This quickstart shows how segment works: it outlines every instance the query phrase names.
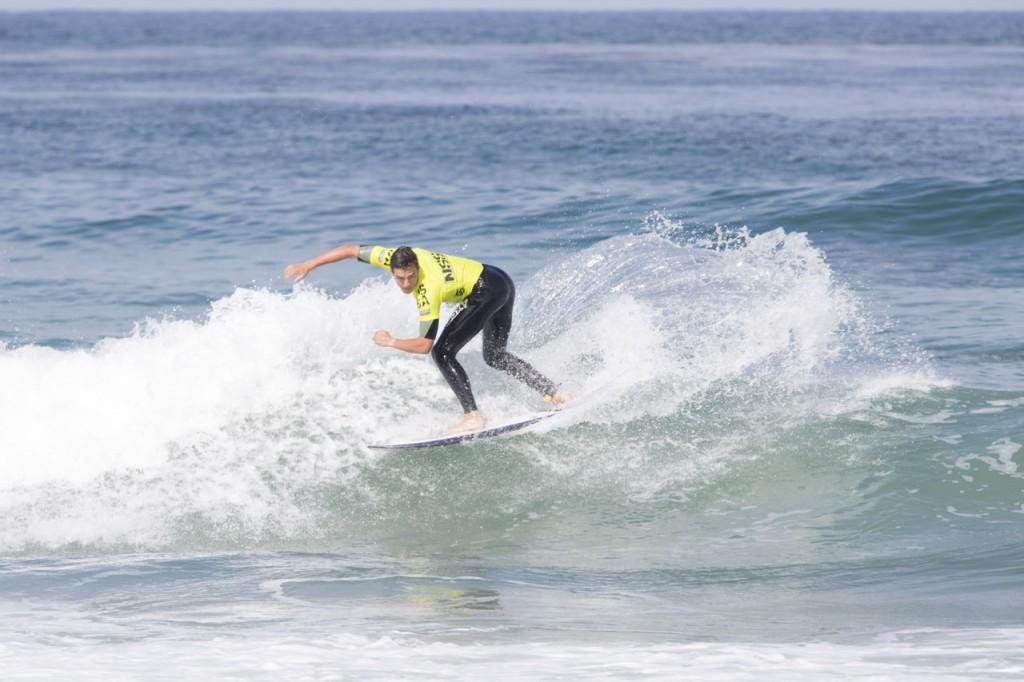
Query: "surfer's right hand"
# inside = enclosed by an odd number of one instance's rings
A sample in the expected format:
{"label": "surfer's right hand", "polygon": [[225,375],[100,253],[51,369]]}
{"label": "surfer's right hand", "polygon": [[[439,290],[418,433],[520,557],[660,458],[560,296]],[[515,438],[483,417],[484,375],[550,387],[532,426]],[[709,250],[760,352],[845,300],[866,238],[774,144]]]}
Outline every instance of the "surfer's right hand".
{"label": "surfer's right hand", "polygon": [[309,264],[308,262],[292,263],[286,267],[283,272],[284,279],[295,278],[295,284],[303,280],[313,268]]}

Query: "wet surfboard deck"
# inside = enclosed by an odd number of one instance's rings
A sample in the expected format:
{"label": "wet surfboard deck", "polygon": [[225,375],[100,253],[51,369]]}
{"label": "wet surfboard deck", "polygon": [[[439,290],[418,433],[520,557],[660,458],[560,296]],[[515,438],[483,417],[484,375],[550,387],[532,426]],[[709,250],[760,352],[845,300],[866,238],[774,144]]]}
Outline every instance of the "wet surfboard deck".
{"label": "wet surfboard deck", "polygon": [[535,414],[520,420],[476,431],[456,434],[421,440],[386,444],[369,444],[368,448],[383,450],[418,449],[437,447],[470,442],[478,440],[491,438],[520,431],[560,413],[553,411]]}

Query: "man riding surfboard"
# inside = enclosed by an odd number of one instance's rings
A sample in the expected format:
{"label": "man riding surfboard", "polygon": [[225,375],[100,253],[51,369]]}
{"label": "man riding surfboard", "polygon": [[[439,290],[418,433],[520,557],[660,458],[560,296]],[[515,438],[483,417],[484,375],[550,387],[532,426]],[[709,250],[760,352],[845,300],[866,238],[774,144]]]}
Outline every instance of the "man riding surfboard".
{"label": "man riding surfboard", "polygon": [[[461,404],[465,414],[463,421],[451,428],[449,434],[483,429],[485,421],[476,404],[466,372],[456,358],[457,353],[470,339],[483,331],[483,358],[489,366],[502,370],[540,392],[546,400],[559,407],[567,402],[568,396],[525,361],[509,352],[507,346],[516,291],[511,278],[499,268],[466,258],[405,246],[394,248],[379,246],[341,245],[311,260],[287,265],[283,277],[301,281],[316,267],[347,259],[355,259],[389,271],[403,293],[413,295],[418,306],[420,319],[419,337],[396,340],[387,330],[378,330],[373,337],[375,344],[418,354],[430,353],[442,374]],[[462,304],[436,340],[441,302]]]}

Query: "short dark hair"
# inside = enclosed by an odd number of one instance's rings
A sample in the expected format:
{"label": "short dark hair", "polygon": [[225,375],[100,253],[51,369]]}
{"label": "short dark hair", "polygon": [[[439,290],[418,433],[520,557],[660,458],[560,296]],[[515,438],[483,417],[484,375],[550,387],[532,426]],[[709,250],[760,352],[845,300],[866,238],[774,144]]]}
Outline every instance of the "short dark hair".
{"label": "short dark hair", "polygon": [[412,267],[418,268],[418,262],[416,254],[410,246],[399,246],[392,254],[389,263],[391,269],[404,269]]}

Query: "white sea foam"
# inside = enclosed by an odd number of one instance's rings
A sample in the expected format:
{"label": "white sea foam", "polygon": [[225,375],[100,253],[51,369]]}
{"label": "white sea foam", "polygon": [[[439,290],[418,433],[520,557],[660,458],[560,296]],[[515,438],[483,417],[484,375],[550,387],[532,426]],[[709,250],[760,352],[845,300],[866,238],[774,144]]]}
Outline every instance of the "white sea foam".
{"label": "white sea foam", "polygon": [[1022,445],[1007,438],[1002,438],[989,445],[987,449],[993,455],[983,455],[972,453],[959,457],[955,463],[956,467],[968,471],[972,469],[971,461],[977,461],[986,464],[991,471],[1018,478],[1024,478],[1024,474],[1020,473],[1018,465],[1014,460],[1014,456],[1021,449]]}
{"label": "white sea foam", "polygon": [[[185,543],[202,526],[204,537],[248,545],[263,537],[316,536],[318,519],[303,495],[318,484],[360,486],[363,473],[385,456],[365,450],[365,443],[434,432],[457,417],[457,404],[429,359],[377,348],[370,340],[374,329],[385,326],[400,336],[414,334],[415,316],[409,301],[393,285],[374,278],[342,298],[304,287],[289,295],[245,288],[213,303],[202,320],[148,320],[127,338],[109,339],[88,350],[61,351],[33,346],[1,350],[0,457],[0,547],[125,544],[151,548]],[[536,465],[582,475],[574,484],[619,478],[628,470],[649,467],[651,450],[680,452],[676,459],[618,485],[632,497],[646,498],[674,481],[698,485],[749,454],[749,446],[723,433],[718,445],[692,446],[693,432],[660,431],[596,442],[590,434],[582,443],[565,428],[583,422],[612,425],[703,409],[712,413],[710,424],[727,419],[707,397],[725,389],[729,404],[752,402],[783,415],[828,413],[857,391],[883,380],[887,391],[920,380],[882,361],[871,365],[871,337],[856,299],[835,281],[822,254],[802,235],[776,230],[753,237],[744,233],[708,242],[681,239],[663,226],[648,233],[608,239],[521,282],[512,346],[577,397],[577,408],[545,429],[554,446],[535,452]],[[462,353],[484,411],[495,418],[518,416],[542,405],[526,387],[483,366],[477,339]],[[814,389],[812,401],[799,398],[807,387]]]}
{"label": "white sea foam", "polygon": [[932,680],[971,682],[1014,679],[1024,676],[1024,629],[923,630],[886,633],[860,645],[814,641],[790,643],[748,642],[635,643],[615,641],[595,643],[544,641],[463,644],[420,639],[399,633],[374,637],[350,633],[275,633],[266,628],[246,637],[215,635],[209,637],[105,642],[91,633],[54,633],[43,642],[20,638],[0,643],[0,657],[7,679],[62,679],[73,669],[76,681],[120,679],[145,680],[211,679],[288,680],[562,680],[566,679],[673,680]]}

